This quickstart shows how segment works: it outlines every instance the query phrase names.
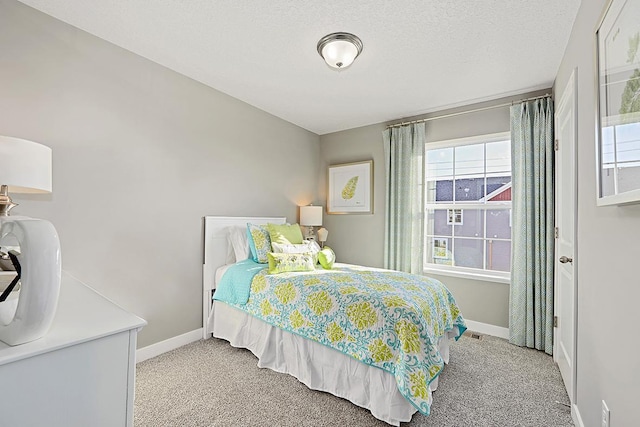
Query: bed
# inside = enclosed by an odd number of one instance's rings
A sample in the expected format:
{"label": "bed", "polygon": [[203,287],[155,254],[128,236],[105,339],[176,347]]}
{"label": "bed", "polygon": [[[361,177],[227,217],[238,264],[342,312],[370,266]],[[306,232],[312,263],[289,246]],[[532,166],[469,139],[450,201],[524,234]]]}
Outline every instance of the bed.
{"label": "bed", "polygon": [[[416,412],[428,415],[432,401],[432,392],[438,387],[438,376],[449,359],[449,340],[458,338],[466,328],[455,302],[443,285],[432,279],[379,269],[337,264],[330,270],[268,274],[265,268],[249,260],[236,263],[230,238],[230,230],[242,228],[248,224],[285,224],[284,217],[209,217],[205,219],[203,277],[203,323],[204,338],[214,337],[227,340],[234,346],[249,349],[258,359],[258,366],[292,375],[310,388],[330,393],[369,410],[373,416],[392,425],[408,422]],[[408,307],[393,294],[396,288],[407,294],[414,294],[422,309]],[[372,308],[376,303],[363,289],[380,294],[389,312],[374,314]],[[220,300],[234,279],[233,286],[246,291],[246,298]],[[411,318],[419,312],[440,320],[415,320],[421,331],[404,320],[408,313]],[[249,285],[239,285],[245,270],[253,270]],[[350,298],[341,312],[341,297]],[[215,286],[222,283],[225,287],[219,289],[214,301]],[[430,331],[422,331],[428,322]],[[266,287],[275,293],[262,292]]]}

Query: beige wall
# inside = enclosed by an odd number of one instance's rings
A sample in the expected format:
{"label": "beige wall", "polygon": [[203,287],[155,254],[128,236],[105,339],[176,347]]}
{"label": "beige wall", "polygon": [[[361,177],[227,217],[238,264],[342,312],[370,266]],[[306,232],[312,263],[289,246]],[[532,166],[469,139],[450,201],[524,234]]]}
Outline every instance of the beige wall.
{"label": "beige wall", "polygon": [[638,257],[640,253],[640,205],[617,207],[596,207],[595,121],[596,111],[594,57],[594,33],[607,0],[597,0],[589,2],[583,1],[573,28],[572,34],[555,83],[555,90],[558,97],[565,88],[572,71],[576,68],[578,109],[577,124],[578,157],[577,170],[578,200],[578,235],[576,251],[578,291],[577,406],[585,427],[600,426],[601,401],[605,399],[611,412],[611,426],[638,426],[637,398],[640,394],[640,346],[634,334],[640,293],[640,279],[638,275]]}
{"label": "beige wall", "polygon": [[382,137],[384,125],[380,124],[353,129],[320,136],[320,174],[321,178],[319,184],[320,198],[326,209],[327,169],[329,165],[346,163],[367,160],[373,160],[374,174],[373,178],[374,194],[373,198],[374,214],[324,215],[324,226],[329,232],[327,244],[335,251],[338,261],[369,266],[382,267],[383,261],[383,247],[381,243],[384,236],[384,220],[385,198],[383,189],[385,176]]}
{"label": "beige wall", "polygon": [[[385,198],[385,169],[382,134],[388,123],[382,123],[320,136],[321,173],[320,188],[321,200],[326,200],[326,170],[329,165],[373,159],[374,163],[374,215],[325,215],[325,226],[329,231],[328,243],[335,251],[339,261],[379,267],[383,267]],[[498,283],[437,275],[432,275],[447,285],[454,295],[467,319],[502,327],[508,327],[508,308],[509,288],[508,284]],[[434,120],[427,122],[426,139],[430,142],[509,131],[509,106],[502,107]],[[498,105],[529,96],[543,95],[546,91],[539,91],[515,97],[510,97],[407,119],[423,118]]]}
{"label": "beige wall", "polygon": [[[50,146],[53,150],[53,194],[42,196],[14,196],[19,205],[13,213],[49,219],[59,232],[62,248],[63,268],[120,305],[150,322],[139,336],[140,347],[201,328],[202,216],[207,215],[283,215],[297,221],[297,205],[313,202],[317,192],[319,137],[230,97],[36,11],[13,0],[0,0],[0,134],[25,138]],[[294,160],[282,165],[282,153]]]}

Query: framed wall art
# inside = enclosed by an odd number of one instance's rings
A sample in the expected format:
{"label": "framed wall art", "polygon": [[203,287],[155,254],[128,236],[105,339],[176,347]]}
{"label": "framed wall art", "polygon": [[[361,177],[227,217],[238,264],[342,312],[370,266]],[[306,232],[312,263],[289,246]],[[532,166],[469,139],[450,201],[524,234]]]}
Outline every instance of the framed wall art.
{"label": "framed wall art", "polygon": [[598,105],[596,146],[598,188],[597,205],[620,205],[640,202],[640,18],[640,0],[610,0],[606,7],[596,33],[596,72]]}
{"label": "framed wall art", "polygon": [[373,160],[328,166],[328,175],[327,214],[351,214],[355,213],[366,214],[373,214]]}

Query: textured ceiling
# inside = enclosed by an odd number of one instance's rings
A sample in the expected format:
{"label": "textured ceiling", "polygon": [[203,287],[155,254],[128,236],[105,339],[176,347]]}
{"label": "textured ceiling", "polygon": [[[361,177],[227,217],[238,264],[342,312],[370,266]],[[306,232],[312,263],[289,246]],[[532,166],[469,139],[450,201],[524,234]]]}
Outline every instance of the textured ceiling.
{"label": "textured ceiling", "polygon": [[[552,86],[581,0],[421,0],[322,1],[278,0],[223,1],[211,0],[21,0],[26,4],[95,35],[313,132],[321,134],[402,118],[451,107]],[[349,69],[338,72],[326,66],[316,51],[316,43],[322,36],[335,31],[353,32],[363,40],[364,50]]]}

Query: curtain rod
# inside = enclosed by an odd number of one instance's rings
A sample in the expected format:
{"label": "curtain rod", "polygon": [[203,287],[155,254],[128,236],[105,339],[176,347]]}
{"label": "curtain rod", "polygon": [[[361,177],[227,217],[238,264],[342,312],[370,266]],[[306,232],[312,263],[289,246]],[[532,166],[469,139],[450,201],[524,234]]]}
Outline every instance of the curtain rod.
{"label": "curtain rod", "polygon": [[404,122],[388,125],[387,128],[391,128],[398,127],[410,124],[420,123],[434,120],[438,119],[447,118],[470,113],[494,109],[513,105],[517,103],[523,103],[529,101],[550,97],[552,95],[548,94],[543,95],[510,102],[496,105],[468,110],[447,114],[432,117],[421,119]]}

